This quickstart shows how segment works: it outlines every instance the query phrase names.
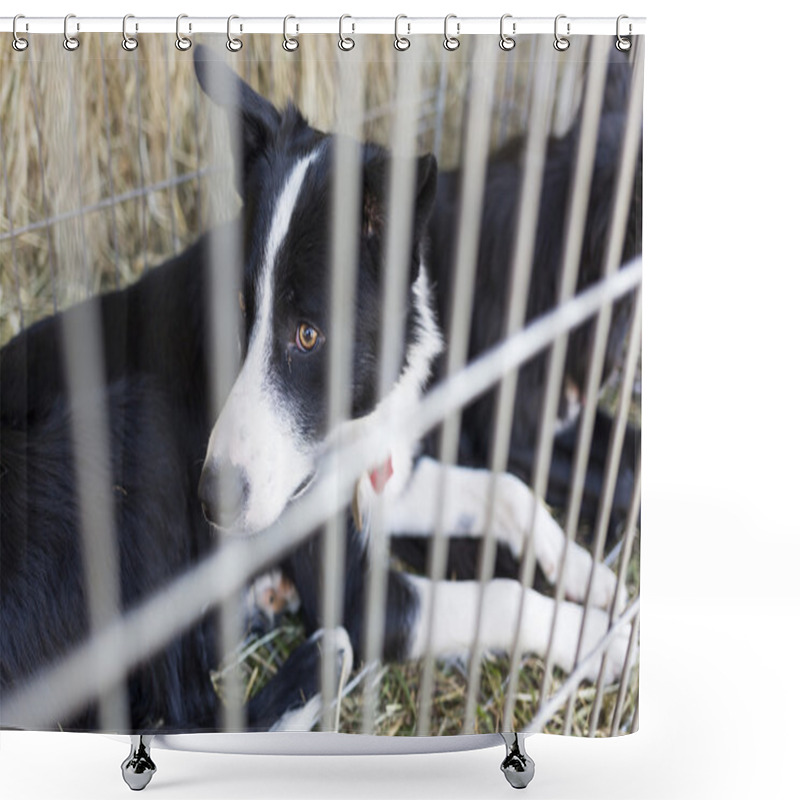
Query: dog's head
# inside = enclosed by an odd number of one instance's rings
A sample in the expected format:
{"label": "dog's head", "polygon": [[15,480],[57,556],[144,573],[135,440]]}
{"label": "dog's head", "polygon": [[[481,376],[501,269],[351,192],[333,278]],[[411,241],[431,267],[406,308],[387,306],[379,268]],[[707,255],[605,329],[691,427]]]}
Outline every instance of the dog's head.
{"label": "dog's head", "polygon": [[[204,48],[197,48],[195,62],[199,83],[212,100],[228,112],[239,189],[242,199],[242,277],[239,300],[243,317],[242,358],[237,377],[211,432],[199,492],[206,516],[216,527],[241,533],[255,533],[266,527],[313,481],[320,451],[336,432],[328,430],[328,353],[332,347],[330,325],[334,137],[313,129],[292,106],[281,113]],[[381,329],[381,285],[384,262],[390,157],[383,147],[361,144],[358,186],[361,196],[352,343],[351,418],[367,419],[381,400],[377,391]],[[405,352],[397,383],[415,383],[420,392],[441,345],[427,296],[427,281],[422,264],[424,231],[436,191],[436,165],[432,155],[408,161],[417,178],[412,219]]]}

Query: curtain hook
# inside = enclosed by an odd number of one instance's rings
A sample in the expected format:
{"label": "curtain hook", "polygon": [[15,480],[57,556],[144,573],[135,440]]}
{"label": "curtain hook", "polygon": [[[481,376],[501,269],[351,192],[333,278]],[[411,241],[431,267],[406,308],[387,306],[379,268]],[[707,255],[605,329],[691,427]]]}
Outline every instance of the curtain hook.
{"label": "curtain hook", "polygon": [[[175,45],[178,50],[182,51],[186,51],[190,49],[192,45],[192,41],[181,33],[180,28],[181,19],[188,19],[188,14],[179,14],[176,19],[176,40]],[[191,22],[189,25],[189,31],[191,34]]]}
{"label": "curtain hook", "polygon": [[[289,20],[296,20],[296,16],[288,15],[284,18],[283,33],[284,37],[283,48],[288,52],[294,52],[299,46],[299,40],[294,36],[290,36],[288,32],[288,24]],[[299,25],[296,25],[296,32],[299,32]]]}
{"label": "curtain hook", "polygon": [[[138,46],[138,38],[131,36],[127,33],[127,23],[129,19],[134,19],[134,15],[130,14],[126,14],[123,18],[122,27],[122,40],[121,45],[123,49],[129,52],[135,50]],[[138,31],[138,24],[136,28]]]}
{"label": "curtain hook", "polygon": [[[558,28],[558,24],[561,19],[565,19],[567,18],[565,14],[560,14],[555,17],[554,28],[554,34],[555,38],[554,43],[554,48],[559,51],[562,52],[569,48],[570,44],[569,39],[559,33]],[[570,23],[567,21],[567,36],[570,36]]]}
{"label": "curtain hook", "polygon": [[[234,19],[239,19],[238,15],[229,15],[227,22],[227,38],[226,47],[231,52],[237,52],[242,49],[243,43],[241,39],[237,38],[232,35],[231,24]],[[242,27],[240,24],[240,32],[242,31]]]}
{"label": "curtain hook", "polygon": [[[345,14],[340,17],[339,24],[339,40],[338,45],[341,50],[345,51],[349,51],[353,49],[355,45],[355,40],[351,37],[345,37],[343,33],[343,24],[345,19],[352,19],[351,15]],[[351,22],[352,32],[355,30],[355,25]]]}
{"label": "curtain hook", "polygon": [[[70,36],[68,30],[69,20],[77,18],[75,14],[66,14],[64,21],[64,38],[63,47],[69,51],[74,51],[79,47],[80,43],[77,37]],[[79,31],[79,24],[76,22],[76,32]]]}
{"label": "curtain hook", "polygon": [[[18,20],[25,19],[25,15],[18,14],[13,18],[12,31],[13,36],[12,45],[15,50],[19,52],[26,50],[29,44],[28,40],[19,36],[17,29]],[[26,31],[27,29],[27,22],[26,24]]]}
{"label": "curtain hook", "polygon": [[[627,15],[621,15],[617,18],[616,31],[617,40],[615,44],[616,48],[621,52],[625,52],[631,49],[631,43],[630,39],[622,36],[621,31],[621,21],[630,19]],[[632,26],[630,22],[628,22],[628,36],[630,36],[632,32]]]}
{"label": "curtain hook", "polygon": [[[512,14],[505,14],[501,17],[500,24],[500,40],[499,45],[502,50],[509,51],[515,47],[516,43],[515,39],[505,33],[504,28],[505,21],[512,18]],[[516,34],[516,23],[512,21],[512,34]]]}
{"label": "curtain hook", "polygon": [[[411,43],[409,38],[404,36],[400,36],[399,31],[399,21],[402,19],[408,19],[407,15],[402,14],[395,17],[395,37],[394,46],[397,51],[405,51],[410,47]],[[410,35],[410,23],[407,23],[408,32]]]}
{"label": "curtain hook", "polygon": [[460,22],[457,21],[456,26],[456,36],[450,36],[448,32],[448,24],[451,19],[457,19],[456,14],[449,14],[445,17],[444,24],[444,39],[443,46],[449,51],[455,51],[460,45],[460,40],[457,38],[460,33]]}

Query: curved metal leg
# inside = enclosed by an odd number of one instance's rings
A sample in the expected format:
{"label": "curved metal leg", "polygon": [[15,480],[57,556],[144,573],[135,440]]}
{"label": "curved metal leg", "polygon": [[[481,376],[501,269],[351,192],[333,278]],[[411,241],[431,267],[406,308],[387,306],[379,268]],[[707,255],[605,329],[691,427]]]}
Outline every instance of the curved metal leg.
{"label": "curved metal leg", "polygon": [[506,757],[501,764],[501,769],[510,785],[515,788],[522,789],[528,785],[534,776],[535,765],[531,757],[524,750],[524,735],[513,733],[501,733],[506,747]]}
{"label": "curved metal leg", "polygon": [[123,778],[128,786],[135,791],[140,791],[147,786],[156,770],[156,766],[150,756],[150,745],[153,739],[153,735],[131,735],[131,750],[129,755],[121,765]]}

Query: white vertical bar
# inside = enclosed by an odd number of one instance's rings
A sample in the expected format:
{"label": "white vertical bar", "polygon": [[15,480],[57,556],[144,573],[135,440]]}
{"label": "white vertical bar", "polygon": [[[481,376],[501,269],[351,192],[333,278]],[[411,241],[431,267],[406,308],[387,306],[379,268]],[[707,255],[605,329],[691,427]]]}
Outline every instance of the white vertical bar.
{"label": "white vertical bar", "polygon": [[[196,199],[196,224],[198,230],[202,230],[204,226],[203,202],[204,188],[203,179],[199,175],[202,168],[201,157],[201,151],[202,147],[199,135],[195,144],[196,149],[195,156],[195,172],[198,173]],[[199,131],[203,130],[201,123],[199,98],[200,96],[200,90],[198,81],[192,81],[193,86],[192,90],[193,114],[195,130]],[[188,230],[190,237],[196,231]]]}
{"label": "white vertical bar", "polygon": [[435,130],[434,134],[433,153],[438,162],[441,160],[441,155],[443,135],[445,110],[445,101],[448,75],[446,62],[444,58],[445,54],[440,54],[438,82],[438,87],[436,99]]}
{"label": "white vertical bar", "polygon": [[613,626],[591,650],[584,654],[580,664],[567,676],[559,689],[553,693],[537,711],[534,717],[525,729],[525,733],[537,733],[542,731],[544,727],[567,700],[570,693],[574,692],[585,678],[591,666],[611,645],[613,640],[640,610],[640,601],[637,596],[619,617]]}
{"label": "white vertical bar", "polygon": [[[627,518],[625,532],[623,539],[623,556],[618,567],[617,585],[613,602],[609,610],[609,628],[614,624],[621,596],[625,589],[625,577],[634,538],[640,508],[641,494],[641,460],[637,465],[632,496]],[[594,737],[597,727],[607,671],[607,654],[604,654],[597,683],[597,692],[591,714],[590,722],[589,737]],[[574,706],[575,698],[575,693],[570,698],[570,706]]]}
{"label": "white vertical bar", "polygon": [[[416,176],[416,136],[419,114],[421,62],[414,52],[400,54],[397,60],[397,87],[391,138],[391,159],[387,216],[388,224],[384,254],[382,297],[383,314],[380,352],[379,397],[385,398],[397,379],[402,367],[406,299],[409,293],[409,272]],[[365,683],[362,732],[369,734],[373,732],[377,702],[377,677],[380,673],[384,634],[389,550],[384,515],[384,496],[382,492],[377,498],[377,507],[370,521],[368,586],[365,633],[365,660],[371,670]]]}
{"label": "white vertical bar", "polygon": [[500,99],[497,105],[498,112],[495,116],[496,129],[493,133],[492,142],[494,149],[506,142],[509,123],[513,106],[514,81],[518,52],[515,48],[510,51],[503,51],[502,60],[502,88],[500,94]]}
{"label": "white vertical bar", "polygon": [[113,163],[113,151],[111,137],[111,131],[108,84],[106,65],[106,59],[104,43],[106,36],[100,35],[100,57],[104,120],[104,130],[106,142],[106,151],[108,162],[108,197],[110,201],[109,212],[111,219],[112,242],[114,261],[115,287],[120,289],[120,258],[116,208],[117,202],[115,197]]}
{"label": "white vertical bar", "polygon": [[[233,541],[197,564],[194,569],[178,577],[147,600],[88,641],[79,645],[59,664],[38,674],[4,701],[3,717],[6,721],[39,719],[44,725],[54,721],[124,676],[129,666],[140,663],[203,615],[205,608],[238,591],[251,574],[274,563],[325,522],[331,508],[328,504],[330,473],[322,473],[303,499],[289,506],[271,528],[269,536]],[[414,408],[401,409],[396,418],[382,418],[390,436],[406,435],[419,440],[451,410],[471,401],[497,383],[507,367],[521,364],[546,347],[556,331],[567,330],[594,315],[608,298],[624,295],[641,281],[641,263],[635,263],[603,284],[589,288],[563,306],[545,313],[514,337],[480,357],[441,385],[433,388]],[[352,487],[364,467],[364,452],[372,452],[380,442],[373,432],[362,444],[345,448],[343,470],[344,490],[333,498],[340,509],[352,498]],[[94,669],[99,655],[110,649],[117,651],[117,659]],[[640,603],[637,597],[614,624],[618,626],[629,620]],[[578,671],[573,677],[579,682],[583,673]],[[605,646],[601,640],[598,652]]]}
{"label": "white vertical bar", "polygon": [[[586,596],[590,596],[597,564],[601,559],[616,480],[630,403],[630,397],[640,345],[641,329],[641,287],[636,290],[629,346],[620,396],[620,402],[615,420],[611,443],[607,458],[601,502],[595,525],[593,562]],[[587,603],[584,609],[576,650],[576,662],[581,651],[589,607]],[[548,687],[552,674],[552,663],[550,647],[548,647],[544,685]],[[560,602],[563,598],[563,586],[559,585],[557,592],[553,626],[551,630],[551,641]]]}
{"label": "white vertical bar", "polygon": [[175,209],[176,202],[174,161],[172,138],[171,86],[170,81],[170,63],[171,55],[174,49],[172,43],[168,37],[163,37],[164,43],[164,65],[166,128],[165,135],[166,145],[165,149],[166,167],[168,215],[170,220],[170,230],[173,254],[177,254],[179,247]]}
{"label": "white vertical bar", "polygon": [[625,579],[635,538],[634,534],[638,526],[642,487],[641,460],[638,461],[636,470],[632,495],[622,546],[622,553],[618,567],[617,582],[614,599],[609,610],[609,626],[616,620],[616,610],[620,605],[622,596],[626,592]]}
{"label": "white vertical bar", "polygon": [[[103,339],[99,305],[92,304],[71,310],[62,317],[63,347],[66,386],[70,409],[70,427],[88,626],[90,636],[108,627],[118,617],[120,608],[119,562],[113,501],[108,409],[106,403]],[[66,107],[60,105],[51,122],[62,135],[50,144],[49,174],[56,187],[69,187],[78,184],[76,199],[80,208],[79,154],[77,140],[75,63],[73,59],[65,68]],[[82,213],[61,238],[65,263],[77,265],[69,272],[69,282],[63,289],[70,303],[87,297],[92,289]],[[98,695],[99,729],[110,731],[128,729],[127,689],[123,681]],[[103,660],[116,658],[114,651],[103,653]]]}
{"label": "white vertical bar", "polygon": [[[596,572],[596,566],[601,559],[605,543],[607,529],[612,509],[614,492],[625,435],[630,407],[632,390],[641,346],[642,306],[641,286],[635,292],[634,305],[628,350],[624,367],[619,396],[619,403],[615,417],[606,464],[600,504],[595,522],[593,563],[587,593],[590,593]],[[585,629],[588,607],[584,609],[578,648],[580,646]]]}
{"label": "white vertical bar", "polygon": [[630,681],[630,677],[634,662],[634,651],[638,643],[638,639],[640,620],[640,613],[637,614],[632,624],[631,632],[624,662],[611,728],[611,736],[618,735],[621,718]]}
{"label": "white vertical bar", "polygon": [[[360,140],[364,98],[362,62],[358,53],[337,51],[337,89],[338,107],[337,134],[333,146],[333,159],[332,261],[330,299],[330,333],[326,346],[328,350],[328,431],[333,432],[351,413],[351,395],[353,312],[356,289],[356,268],[359,252],[362,169]],[[323,709],[322,730],[335,730],[338,725],[338,705],[334,707],[338,684],[336,677],[336,656],[334,630],[343,620],[344,571],[346,550],[346,515],[339,511],[326,523],[323,540],[322,612],[323,620],[321,690]]]}
{"label": "white vertical bar", "polygon": [[2,120],[0,120],[0,163],[2,167],[2,176],[4,191],[4,205],[8,228],[11,263],[14,274],[20,330],[25,329],[25,313],[22,299],[20,271],[16,251],[16,234],[12,216],[11,195],[7,169],[7,159],[3,131]]}
{"label": "white vertical bar", "polygon": [[76,189],[77,203],[79,214],[77,219],[78,225],[77,235],[83,275],[84,288],[87,293],[92,293],[94,282],[89,263],[89,249],[87,245],[83,196],[83,182],[80,178],[81,173],[80,160],[80,151],[78,139],[79,126],[76,114],[80,107],[76,98],[76,64],[75,60],[70,60],[68,73],[70,101],[68,117],[73,147],[72,168],[72,173],[75,177],[74,185]]}
{"label": "white vertical bar", "polygon": [[[633,75],[625,128],[620,150],[602,277],[606,279],[618,270],[622,255],[639,153],[639,144],[641,140],[643,87],[643,62],[637,41],[633,55]],[[596,321],[590,367],[585,390],[585,402],[581,419],[576,457],[574,463],[565,530],[568,541],[573,541],[576,533],[593,430],[612,313],[612,304],[607,304],[601,310]],[[605,527],[595,531],[595,566],[602,555],[605,544]],[[566,548],[559,567],[557,600],[563,599],[563,583],[566,554]],[[573,694],[568,705],[565,718],[565,729],[569,731],[575,698]],[[613,492],[617,472],[613,471],[608,490]],[[577,660],[581,642],[575,655]]]}
{"label": "white vertical bar", "polygon": [[[97,304],[83,307],[80,313],[67,313],[63,318],[63,345],[67,390],[71,407],[71,431],[86,600],[90,635],[103,630],[119,615],[120,591],[118,576],[119,557],[111,489],[112,485],[108,413],[103,372],[102,324]],[[127,696],[125,682],[121,682],[99,696],[99,728],[108,731],[125,731],[129,726]],[[103,652],[103,660],[117,658],[117,649]]]}
{"label": "white vertical bar", "polygon": [[[605,469],[601,500],[595,524],[593,554],[593,561],[586,596],[590,594],[596,572],[597,565],[602,558],[613,497],[630,406],[632,388],[640,349],[641,323],[641,290],[637,289],[634,304],[633,320],[617,412],[615,418]],[[589,606],[586,604],[584,611],[576,647],[575,662],[577,663],[583,642]],[[621,593],[624,589],[624,571],[621,564],[615,595],[615,602],[619,600]],[[573,694],[567,707],[565,719],[565,728],[569,731],[575,698]],[[641,476],[640,469],[637,473],[635,492],[632,502],[638,507],[638,497]],[[598,678],[598,694],[602,693],[602,687],[605,673],[602,668]],[[616,605],[612,605],[610,611],[610,625],[613,621]],[[636,524],[629,508],[628,526]],[[630,538],[630,526],[625,533]],[[557,594],[557,602],[564,598]],[[563,581],[560,576],[559,584]]]}
{"label": "white vertical bar", "polygon": [[[483,36],[477,38],[472,61],[472,79],[460,191],[454,286],[449,327],[446,375],[451,376],[465,365],[467,355],[484,188],[489,142],[497,45],[493,37]],[[417,735],[429,735],[434,685],[434,662],[432,643],[436,621],[437,582],[443,580],[446,563],[447,541],[443,534],[441,516],[434,532],[429,574],[432,583],[429,616],[426,629],[428,633],[420,692]],[[453,465],[457,458],[461,413],[460,409],[445,418],[442,429],[439,459],[444,466]],[[447,489],[447,470],[443,470],[440,490],[441,508],[444,508]]]}
{"label": "white vertical bar", "polygon": [[[548,134],[552,105],[555,73],[552,59],[544,59],[540,65],[533,84],[533,101],[530,106],[521,188],[518,200],[515,239],[508,293],[504,340],[521,329],[524,323],[531,278],[534,267],[533,261],[538,222]],[[496,543],[492,534],[495,510],[495,475],[506,471],[519,369],[515,368],[505,374],[501,380],[497,398],[489,468],[493,473],[479,569],[480,591],[478,619],[471,655],[464,723],[464,733],[473,732],[482,652],[480,644],[484,594],[487,581],[491,579],[495,560]]]}
{"label": "white vertical bar", "polygon": [[[597,135],[602,104],[603,88],[608,51],[608,39],[594,36],[591,43],[586,91],[568,205],[558,298],[558,305],[562,304],[574,295],[576,285],[594,163]],[[554,426],[561,388],[569,333],[564,333],[555,338],[549,354],[544,402],[537,442],[536,456],[532,482],[535,498],[545,498],[552,453]],[[536,513],[534,513],[521,573],[524,588],[532,584],[535,566],[535,554]],[[515,640],[512,650],[512,666],[509,692],[512,697],[516,692],[521,645],[520,636],[523,615],[524,593],[521,593]],[[540,690],[540,707],[547,694],[549,681],[546,669],[544,684]],[[556,607],[553,617],[552,637],[558,610]],[[549,645],[546,662],[552,660]]]}
{"label": "white vertical bar", "polygon": [[[206,277],[206,301],[210,317],[209,348],[209,389],[211,418],[216,419],[221,411],[237,373],[239,361],[237,335],[239,328],[238,290],[242,280],[241,236],[229,227],[213,228],[210,238],[210,257]],[[243,634],[239,599],[236,593],[226,596],[219,605],[216,621],[217,631],[217,657],[220,664],[235,649]],[[245,728],[244,689],[238,670],[233,669],[223,672],[222,693],[225,699],[221,706],[221,728],[227,732],[239,731]],[[234,114],[226,121],[219,114],[211,116],[211,163],[220,163],[222,150],[231,148],[234,164],[240,163],[241,136],[238,117]],[[215,97],[235,95],[238,89],[231,74],[222,70],[208,70],[208,80],[216,84],[209,93]],[[209,193],[213,219],[218,219],[223,213],[216,207],[223,204],[224,188],[217,184]],[[233,496],[236,490],[225,478],[230,474],[223,470],[220,474],[219,494]],[[230,577],[221,574],[217,577],[221,582],[230,583]],[[229,506],[232,501],[220,500],[220,505]],[[224,134],[225,126],[229,131],[229,137]]]}
{"label": "white vertical bar", "polygon": [[[134,52],[133,64],[135,79],[136,110],[137,126],[137,147],[139,170],[139,188],[145,188],[148,183],[145,174],[144,153],[148,150],[142,124],[143,114],[141,92],[141,76],[140,51],[138,47]],[[147,192],[143,192],[140,205],[141,209],[141,234],[142,238],[140,248],[144,271],[149,268],[148,258],[149,240],[149,235],[147,199]]]}
{"label": "white vertical bar", "polygon": [[[45,219],[50,219],[51,215],[46,179],[47,172],[43,155],[43,142],[41,114],[39,104],[39,94],[37,84],[36,65],[38,61],[30,60],[29,80],[29,88],[33,109],[36,132],[37,156],[43,208]],[[52,291],[53,309],[54,314],[58,312],[57,272],[55,260],[55,249],[52,223],[48,223],[46,227],[48,246],[48,261],[50,273],[50,283]]]}

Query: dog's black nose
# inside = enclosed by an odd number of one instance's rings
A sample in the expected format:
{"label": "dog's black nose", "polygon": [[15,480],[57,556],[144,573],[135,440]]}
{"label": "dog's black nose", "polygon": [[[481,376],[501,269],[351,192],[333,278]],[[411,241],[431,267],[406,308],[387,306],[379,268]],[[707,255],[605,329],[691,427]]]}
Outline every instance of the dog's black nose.
{"label": "dog's black nose", "polygon": [[241,512],[248,493],[248,483],[244,472],[240,467],[227,463],[210,462],[203,468],[198,489],[198,494],[205,518],[211,523],[223,528],[232,527]]}

